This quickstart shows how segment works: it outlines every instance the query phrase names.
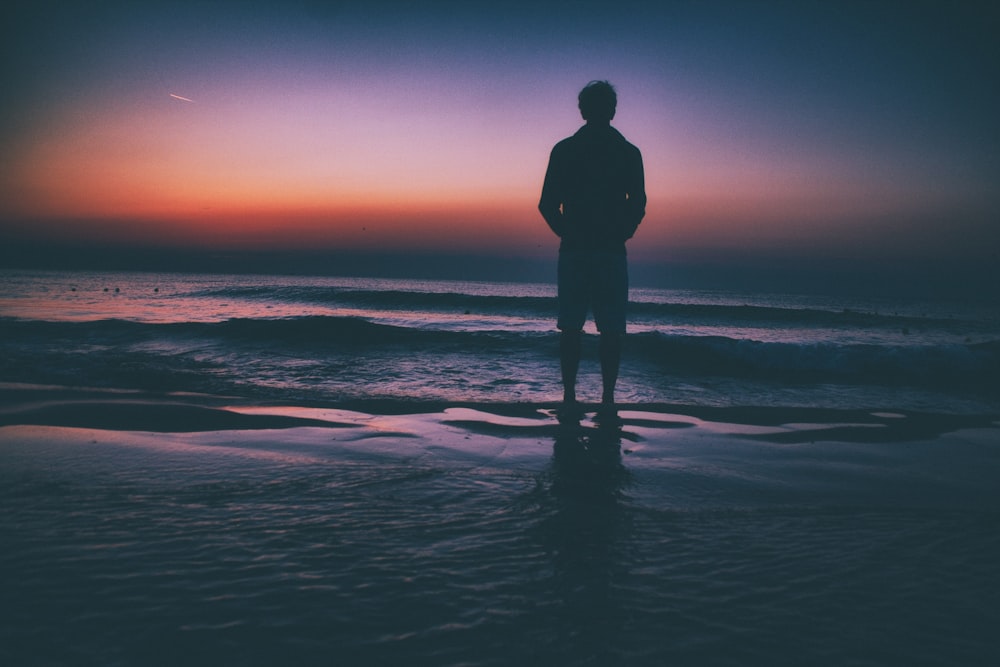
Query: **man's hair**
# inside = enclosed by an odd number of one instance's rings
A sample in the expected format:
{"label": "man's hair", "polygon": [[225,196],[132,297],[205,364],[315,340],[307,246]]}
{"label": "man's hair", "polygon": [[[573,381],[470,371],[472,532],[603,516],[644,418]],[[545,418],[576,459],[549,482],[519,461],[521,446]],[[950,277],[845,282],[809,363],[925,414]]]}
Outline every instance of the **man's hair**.
{"label": "man's hair", "polygon": [[617,104],[617,96],[614,88],[608,81],[591,81],[579,92],[578,103],[582,117],[588,121],[609,121],[614,118]]}

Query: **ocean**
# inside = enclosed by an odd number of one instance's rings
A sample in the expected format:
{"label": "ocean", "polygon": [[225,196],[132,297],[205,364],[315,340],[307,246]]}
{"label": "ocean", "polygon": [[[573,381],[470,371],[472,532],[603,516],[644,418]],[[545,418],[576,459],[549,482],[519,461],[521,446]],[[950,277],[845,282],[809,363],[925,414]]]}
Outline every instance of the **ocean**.
{"label": "ocean", "polygon": [[[1000,662],[995,630],[1000,624],[1000,311],[992,304],[634,288],[618,395],[620,423],[600,423],[589,410],[578,424],[555,419],[560,388],[553,285],[316,277],[7,271],[0,278],[0,665],[650,665],[994,665]],[[601,396],[594,330],[589,328],[578,390],[585,403]]]}
{"label": "ocean", "polygon": [[[263,401],[326,403],[357,399],[539,403],[560,399],[554,286],[534,284],[269,276],[91,273],[7,272],[0,276],[0,379],[15,383],[233,395]],[[1000,406],[1000,309],[995,302],[948,303],[729,292],[640,289],[631,290],[630,322],[617,398],[624,404],[672,403],[703,406],[774,406],[907,409],[954,413],[995,412]],[[579,380],[581,399],[597,401],[600,394],[594,335],[590,335]]]}

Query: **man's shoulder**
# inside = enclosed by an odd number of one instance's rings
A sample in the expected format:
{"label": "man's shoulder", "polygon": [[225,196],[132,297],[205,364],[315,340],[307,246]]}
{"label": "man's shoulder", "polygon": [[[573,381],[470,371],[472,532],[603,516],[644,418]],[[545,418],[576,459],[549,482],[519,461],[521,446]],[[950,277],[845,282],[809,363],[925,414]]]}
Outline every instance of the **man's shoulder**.
{"label": "man's shoulder", "polygon": [[640,152],[637,146],[636,146],[626,139],[622,133],[615,128],[612,128],[616,137],[625,148],[627,150],[636,153]]}
{"label": "man's shoulder", "polygon": [[571,150],[574,146],[579,141],[577,135],[572,135],[557,142],[553,148],[553,152],[558,151],[562,151]]}
{"label": "man's shoulder", "polygon": [[552,150],[552,155],[556,156],[572,158],[573,155],[594,150],[594,146],[599,146],[601,151],[611,150],[615,152],[623,151],[631,157],[641,158],[640,150],[626,139],[615,127],[607,126],[600,131],[584,126],[574,134],[563,139],[556,143]]}
{"label": "man's shoulder", "polygon": [[637,157],[641,158],[641,152],[639,148],[633,144],[627,141],[625,141],[626,150],[634,157]]}

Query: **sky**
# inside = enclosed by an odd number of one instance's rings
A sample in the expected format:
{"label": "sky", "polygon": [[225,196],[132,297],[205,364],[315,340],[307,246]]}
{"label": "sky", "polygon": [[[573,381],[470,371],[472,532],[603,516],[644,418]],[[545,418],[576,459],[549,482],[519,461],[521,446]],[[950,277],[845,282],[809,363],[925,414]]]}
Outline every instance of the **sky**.
{"label": "sky", "polygon": [[798,282],[919,285],[921,289],[994,289],[1000,240],[1000,23],[989,3],[971,2],[383,2],[40,2],[16,2],[3,31],[4,102],[0,126],[0,265],[147,264],[158,267],[309,267],[331,272],[425,272],[444,267],[506,279],[534,278],[554,260],[557,242],[536,210],[549,150],[581,125],[575,94],[590,80],[607,79],[619,90],[615,125],[643,154],[649,200],[646,217],[628,248],[634,275],[644,282],[726,288],[751,281],[793,291]]}

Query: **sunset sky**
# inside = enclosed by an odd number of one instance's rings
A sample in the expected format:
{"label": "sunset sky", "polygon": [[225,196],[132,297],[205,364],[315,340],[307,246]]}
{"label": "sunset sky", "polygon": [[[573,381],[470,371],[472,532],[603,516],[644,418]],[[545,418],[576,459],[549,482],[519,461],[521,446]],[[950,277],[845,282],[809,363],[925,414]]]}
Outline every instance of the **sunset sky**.
{"label": "sunset sky", "polygon": [[0,127],[0,260],[9,265],[80,260],[74,249],[119,261],[138,249],[166,258],[224,256],[396,257],[419,273],[421,257],[479,257],[514,266],[553,260],[556,242],[535,209],[550,148],[580,125],[575,93],[591,79],[609,79],[620,92],[616,125],[644,153],[649,212],[629,250],[637,275],[658,279],[739,278],[741,272],[820,271],[826,277],[892,274],[899,281],[935,272],[942,281],[990,280],[1000,256],[1000,27],[990,3],[766,2],[537,2],[210,2],[16,3],[3,30],[4,101]]}

